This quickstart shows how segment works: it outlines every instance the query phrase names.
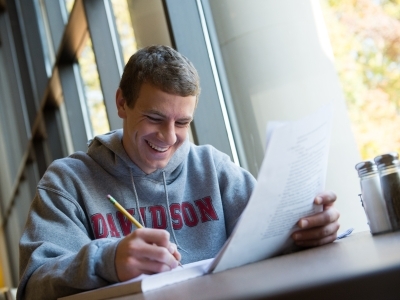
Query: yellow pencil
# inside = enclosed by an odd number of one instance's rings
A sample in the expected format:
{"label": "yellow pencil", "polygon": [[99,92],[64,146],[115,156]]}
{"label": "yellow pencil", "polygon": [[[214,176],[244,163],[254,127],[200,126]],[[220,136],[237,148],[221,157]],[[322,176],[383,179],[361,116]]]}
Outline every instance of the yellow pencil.
{"label": "yellow pencil", "polygon": [[[144,228],[135,218],[118,203],[111,195],[107,195],[107,197],[114,206],[122,213],[138,228]],[[178,264],[182,267],[183,267],[181,263],[178,260]]]}
{"label": "yellow pencil", "polygon": [[122,213],[138,228],[143,228],[143,226],[127,211],[110,195],[107,195],[107,197],[114,206]]}

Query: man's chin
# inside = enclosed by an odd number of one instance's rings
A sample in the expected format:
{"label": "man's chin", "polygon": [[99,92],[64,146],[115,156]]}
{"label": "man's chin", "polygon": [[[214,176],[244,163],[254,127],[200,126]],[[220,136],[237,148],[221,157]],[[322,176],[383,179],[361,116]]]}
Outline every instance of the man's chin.
{"label": "man's chin", "polygon": [[148,168],[152,170],[151,174],[152,173],[160,169],[164,169],[167,165],[169,160],[168,161],[158,162],[156,164],[152,164],[151,167]]}

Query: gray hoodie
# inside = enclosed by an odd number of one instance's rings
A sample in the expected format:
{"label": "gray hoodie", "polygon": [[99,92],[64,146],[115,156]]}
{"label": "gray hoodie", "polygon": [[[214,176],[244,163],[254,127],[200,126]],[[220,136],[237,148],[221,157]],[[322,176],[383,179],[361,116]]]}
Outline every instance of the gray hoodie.
{"label": "gray hoodie", "polygon": [[166,229],[171,235],[171,241],[176,243],[181,251],[183,264],[214,257],[227,239],[247,202],[255,185],[255,179],[250,173],[232,163],[229,157],[210,146],[195,146],[187,140],[175,153],[166,167],[147,175],[130,160],[121,143],[122,129],[95,137],[90,143],[87,153],[77,152],[68,157],[54,161],[49,167],[37,187],[37,193],[33,201],[24,232],[20,241],[20,280],[17,299],[52,299],[104,286],[118,281],[114,264],[115,250],[119,240],[136,229],[107,199],[107,194],[111,195],[137,219],[146,227]]}

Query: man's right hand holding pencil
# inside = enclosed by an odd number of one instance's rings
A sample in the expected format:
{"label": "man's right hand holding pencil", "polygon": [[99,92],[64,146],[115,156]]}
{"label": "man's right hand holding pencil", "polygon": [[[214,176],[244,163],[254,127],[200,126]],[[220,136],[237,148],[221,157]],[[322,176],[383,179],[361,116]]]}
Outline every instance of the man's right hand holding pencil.
{"label": "man's right hand holding pencil", "polygon": [[143,274],[151,274],[168,271],[179,266],[178,265],[182,255],[178,252],[176,244],[170,242],[170,234],[166,230],[147,228],[140,228],[135,230],[130,234],[123,238],[119,243],[116,250],[115,261],[115,266],[118,278],[121,281],[125,281]]}

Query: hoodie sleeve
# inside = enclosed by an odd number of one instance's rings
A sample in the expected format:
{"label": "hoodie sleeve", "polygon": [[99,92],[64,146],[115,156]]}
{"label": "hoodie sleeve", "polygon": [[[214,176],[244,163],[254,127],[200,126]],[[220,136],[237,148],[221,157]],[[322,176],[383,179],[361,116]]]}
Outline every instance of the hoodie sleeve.
{"label": "hoodie sleeve", "polygon": [[115,252],[118,240],[108,238],[92,240],[89,225],[83,209],[74,201],[55,191],[38,188],[37,194],[32,204],[25,230],[20,241],[20,283],[18,289],[17,299],[42,299],[54,299],[87,290],[101,287],[118,281],[114,265]]}
{"label": "hoodie sleeve", "polygon": [[247,204],[256,185],[256,180],[251,173],[233,163],[226,154],[219,154],[217,153],[213,155],[218,158],[216,162],[216,167],[218,171],[218,177],[222,200],[223,202],[224,212],[226,223],[227,233],[228,237],[232,232],[240,216]]}

